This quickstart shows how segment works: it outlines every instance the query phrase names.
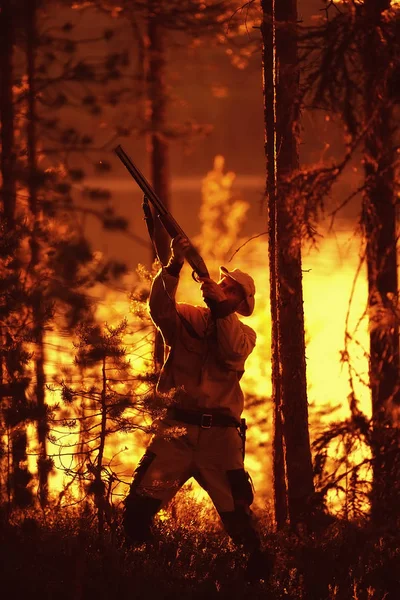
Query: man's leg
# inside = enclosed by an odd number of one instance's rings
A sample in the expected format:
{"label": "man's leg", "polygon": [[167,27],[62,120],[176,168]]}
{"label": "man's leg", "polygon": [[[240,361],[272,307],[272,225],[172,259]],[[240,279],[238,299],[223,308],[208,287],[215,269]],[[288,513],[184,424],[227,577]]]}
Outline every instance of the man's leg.
{"label": "man's leg", "polygon": [[246,571],[246,577],[249,582],[255,582],[261,580],[267,581],[271,574],[273,567],[273,560],[271,554],[266,550],[262,550],[260,535],[252,512],[250,507],[253,501],[253,492],[248,473],[243,469],[226,471],[227,477],[231,491],[234,509],[230,511],[218,511],[225,529],[236,545],[241,546],[249,553]]}
{"label": "man's leg", "polygon": [[[251,484],[247,473],[244,468],[229,470],[220,475],[222,481],[221,492],[223,487],[227,486],[226,492],[231,496],[220,504],[221,505],[217,508],[224,526],[227,532],[235,543],[242,546],[251,551],[260,545],[260,537],[250,507],[253,501],[253,493]],[[222,495],[220,491],[221,499],[222,501]]]}
{"label": "man's leg", "polygon": [[214,427],[203,433],[204,442],[202,452],[195,462],[199,472],[198,481],[209,494],[220,516],[225,529],[236,545],[242,546],[249,555],[246,576],[249,581],[267,580],[272,570],[273,560],[269,553],[261,549],[261,541],[256,522],[250,507],[253,501],[253,491],[248,474],[244,468],[240,436],[234,428],[222,428]]}
{"label": "man's leg", "polygon": [[123,524],[125,533],[130,543],[135,544],[139,544],[151,540],[151,526],[155,515],[161,507],[162,499],[144,495],[140,490],[140,484],[155,457],[155,454],[147,450],[136,468],[128,496],[126,496],[123,517]]}
{"label": "man's leg", "polygon": [[126,536],[130,543],[139,544],[151,540],[152,535],[151,528],[155,514],[167,504],[190,476],[191,454],[187,438],[184,433],[175,437],[168,436],[169,425],[161,424],[159,432],[156,433],[144,455],[135,470],[129,493],[125,500],[125,504],[123,516],[123,524]]}

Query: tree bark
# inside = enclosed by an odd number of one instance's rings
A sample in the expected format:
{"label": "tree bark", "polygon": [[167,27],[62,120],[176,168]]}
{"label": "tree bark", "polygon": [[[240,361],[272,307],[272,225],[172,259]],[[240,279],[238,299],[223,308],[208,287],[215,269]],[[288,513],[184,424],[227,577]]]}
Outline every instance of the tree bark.
{"label": "tree bark", "polygon": [[[152,10],[153,0],[149,0],[148,35],[148,97],[151,114],[150,121],[151,175],[154,191],[168,209],[170,202],[169,144],[165,136],[165,132],[167,117],[168,96],[166,82],[165,32],[159,18]],[[158,256],[163,264],[167,264],[170,254],[170,241],[167,234],[156,215],[154,215],[154,238]],[[161,334],[156,330],[154,352],[154,359],[156,370],[160,369],[164,361],[164,344]]]}
{"label": "tree bark", "polygon": [[276,71],[275,20],[275,5],[274,0],[263,0],[262,5],[264,17],[262,27],[263,49],[263,81],[264,103],[265,151],[267,171],[266,187],[268,206],[268,241],[270,281],[271,342],[273,421],[273,441],[272,445],[274,508],[276,525],[278,530],[284,527],[288,519],[287,492],[284,450],[281,407],[281,381],[278,337],[279,333],[277,304],[278,282],[277,239],[277,212],[276,149],[276,83],[275,79]]}
{"label": "tree bark", "polygon": [[[290,523],[293,527],[301,522],[308,521],[313,508],[311,501],[314,492],[313,475],[308,423],[304,321],[302,286],[301,243],[298,224],[285,188],[285,179],[299,166],[298,155],[297,126],[299,116],[297,103],[299,79],[297,60],[297,5],[296,0],[282,0],[270,2],[262,0],[264,15],[264,32],[271,20],[271,16],[275,11],[275,58],[276,96],[276,137],[275,148],[268,153],[274,152],[276,163],[276,208],[271,206],[270,218],[276,210],[276,232],[270,232],[270,240],[277,246],[269,251],[276,252],[276,272],[276,314],[273,318],[273,337],[277,336],[278,349],[274,352],[278,357],[280,372],[282,426],[284,439],[288,507]],[[272,60],[264,53],[265,63]],[[280,425],[278,416],[276,420],[276,427]],[[267,38],[265,45],[272,44]],[[271,116],[266,115],[266,123]]]}
{"label": "tree bark", "polygon": [[96,462],[95,473],[95,493],[94,493],[97,510],[98,522],[98,531],[100,538],[104,533],[105,501],[104,497],[105,489],[105,485],[102,479],[102,474],[104,453],[107,433],[107,384],[106,361],[105,355],[102,362],[102,380],[101,403],[101,417],[98,454]]}
{"label": "tree bark", "polygon": [[[369,35],[366,36],[364,57],[365,81],[365,119],[371,125],[364,145],[364,159],[367,187],[363,199],[363,222],[366,240],[370,333],[370,358],[369,365],[372,400],[372,445],[373,479],[371,499],[371,518],[375,525],[390,525],[400,517],[400,458],[399,431],[394,422],[393,409],[400,404],[399,383],[399,326],[395,314],[396,300],[398,292],[396,222],[396,201],[394,191],[394,165],[395,159],[393,137],[393,118],[390,109],[379,100],[387,94],[386,85],[381,76],[388,67],[386,51],[379,32],[379,26],[383,11],[390,7],[390,0],[365,0],[365,11]],[[383,323],[379,316],[380,310],[385,317]]]}
{"label": "tree bark", "polygon": [[39,500],[42,507],[48,503],[48,487],[49,464],[47,454],[47,443],[48,427],[45,397],[46,380],[45,371],[45,344],[44,333],[45,321],[43,313],[45,299],[40,288],[41,284],[37,269],[40,259],[40,212],[38,203],[37,130],[35,75],[35,67],[37,40],[36,24],[37,0],[30,0],[26,7],[25,18],[27,77],[28,86],[27,95],[27,154],[29,205],[33,218],[31,239],[30,237],[32,285],[36,288],[33,296],[32,313],[35,336],[35,354],[34,358],[36,381],[35,391],[38,410],[37,431],[39,450],[38,463],[38,475],[39,483],[38,490]]}
{"label": "tree bark", "polygon": [[[282,399],[283,427],[285,442],[289,516],[292,526],[309,518],[312,508],[310,501],[314,492],[313,473],[308,424],[308,412],[302,279],[301,241],[292,207],[284,186],[279,186],[277,210],[278,269],[279,275],[278,284],[279,342],[282,373]],[[299,167],[297,129],[299,114],[298,98],[299,76],[297,53],[297,0],[280,0],[276,4],[276,11],[277,92],[277,162],[278,182],[283,180]]]}
{"label": "tree bark", "polygon": [[2,201],[4,218],[11,228],[14,217],[16,202],[16,156],[14,142],[14,119],[13,96],[13,57],[14,37],[13,0],[2,0],[0,15],[0,88],[1,150]]}
{"label": "tree bark", "polygon": [[[0,15],[0,130],[1,152],[0,164],[2,184],[1,192],[2,210],[1,219],[4,232],[15,236],[14,230],[17,193],[16,157],[15,138],[15,117],[13,103],[15,24],[15,13],[17,8],[14,0],[2,0]],[[6,427],[9,433],[8,478],[7,484],[9,503],[23,508],[32,502],[32,496],[28,487],[31,477],[27,467],[27,437],[24,422],[16,420]],[[10,384],[15,382],[15,374],[7,371],[7,354],[9,350],[8,334],[7,330],[1,332],[0,344],[1,342],[0,380],[2,384]],[[19,413],[19,402],[25,402],[17,394],[11,393],[9,397],[10,407],[13,413]]]}
{"label": "tree bark", "polygon": [[[166,207],[170,205],[169,145],[165,135],[167,116],[168,97],[165,78],[166,74],[165,39],[165,33],[161,24],[156,16],[150,16],[148,24],[149,54],[149,63],[148,86],[151,111],[151,133],[150,137],[151,147],[151,177],[154,190]],[[162,262],[166,263],[169,258],[170,250],[169,237],[158,220],[156,220],[155,229],[155,236],[158,253]]]}

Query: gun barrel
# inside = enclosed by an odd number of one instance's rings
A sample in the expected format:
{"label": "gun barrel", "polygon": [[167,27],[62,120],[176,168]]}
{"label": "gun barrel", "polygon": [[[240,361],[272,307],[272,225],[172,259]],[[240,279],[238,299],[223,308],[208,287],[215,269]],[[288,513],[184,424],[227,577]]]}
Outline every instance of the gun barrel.
{"label": "gun barrel", "polygon": [[[158,217],[172,239],[179,234],[187,238],[187,236],[177,222],[158,197],[144,176],[131,160],[119,144],[114,150],[130,174],[139,186],[143,193],[152,204],[158,213]],[[196,273],[201,277],[210,277],[206,265],[195,247],[191,243],[191,248],[186,257],[188,262]]]}
{"label": "gun barrel", "polygon": [[138,168],[137,168],[123,149],[121,145],[118,145],[114,150],[119,158],[141,189],[144,194],[155,207],[160,215],[163,215],[168,213],[166,208],[158,197],[145,177]]}

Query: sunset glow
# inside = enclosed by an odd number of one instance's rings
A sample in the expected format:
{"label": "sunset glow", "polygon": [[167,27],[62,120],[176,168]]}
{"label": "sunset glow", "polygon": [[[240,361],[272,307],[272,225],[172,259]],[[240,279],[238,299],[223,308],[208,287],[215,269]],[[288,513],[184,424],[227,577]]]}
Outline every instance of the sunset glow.
{"label": "sunset glow", "polygon": [[[335,234],[327,232],[321,237],[316,248],[305,247],[303,261],[304,303],[306,326],[308,392],[312,435],[332,420],[343,419],[349,416],[348,398],[353,387],[363,412],[368,416],[370,411],[370,392],[367,385],[368,361],[365,350],[368,346],[367,318],[360,319],[365,312],[366,284],[365,272],[363,268],[357,278],[349,309],[350,297],[359,265],[362,247],[360,239],[351,232],[343,231]],[[203,202],[200,213],[201,232],[196,239],[212,275],[217,279],[220,264],[250,272],[257,283],[256,307],[253,315],[245,321],[257,331],[257,347],[248,360],[242,383],[246,395],[263,399],[262,405],[244,410],[249,425],[247,463],[258,493],[257,502],[262,505],[271,498],[270,476],[264,477],[271,468],[270,456],[266,449],[272,442],[270,359],[269,275],[264,265],[268,250],[265,235],[251,241],[240,237],[240,225],[245,222],[248,205],[244,199],[232,194],[236,174],[226,172],[223,157],[217,157],[214,167],[203,180]],[[141,306],[139,316],[126,292],[107,291],[100,288],[92,293],[102,299],[99,304],[98,317],[101,322],[116,326],[124,316],[128,317],[130,333],[123,338],[133,378],[149,370],[152,364],[153,331],[149,320],[143,329],[140,313],[147,308]],[[144,450],[148,436],[137,431],[127,436],[123,433],[108,436],[105,462],[128,485],[133,470]],[[49,354],[48,371],[49,381],[75,382],[72,340],[48,335]],[[53,491],[59,493],[67,481],[63,471],[73,468],[74,460],[70,455],[78,440],[77,433],[64,432],[61,445],[49,446],[49,454],[53,455],[57,469],[51,477]],[[202,301],[198,287],[191,277],[190,266],[185,266],[178,292],[178,300],[201,305]],[[194,496],[201,502],[207,502],[207,495],[196,485],[191,484]],[[113,485],[116,502],[126,493],[123,483]],[[48,401],[51,405],[60,401],[59,393],[55,391],[48,394]],[[351,361],[351,371],[347,362],[341,362],[341,357],[347,352]],[[146,392],[146,383],[136,387],[136,393]],[[73,418],[73,414],[67,409],[63,418]],[[332,502],[337,511],[340,507],[335,496]],[[34,451],[30,465],[35,470]],[[326,413],[321,422],[319,413]],[[346,322],[349,336],[345,337]],[[85,385],[88,389],[91,383],[87,380]],[[126,278],[128,290],[131,284]]]}
{"label": "sunset glow", "polygon": [[399,212],[400,0],[36,0],[0,0],[0,563],[2,567],[0,594],[12,600],[105,600],[125,598],[252,600],[260,598],[300,600],[398,600],[400,585],[400,399]]}

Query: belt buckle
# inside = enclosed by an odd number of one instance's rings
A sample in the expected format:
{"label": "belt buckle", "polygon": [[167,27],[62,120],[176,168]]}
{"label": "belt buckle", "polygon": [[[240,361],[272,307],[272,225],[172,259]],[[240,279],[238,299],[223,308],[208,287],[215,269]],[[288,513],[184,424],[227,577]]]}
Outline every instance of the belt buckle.
{"label": "belt buckle", "polygon": [[201,428],[207,428],[205,429],[211,428],[212,424],[212,415],[210,414],[202,414],[201,416],[201,420],[200,424]]}

